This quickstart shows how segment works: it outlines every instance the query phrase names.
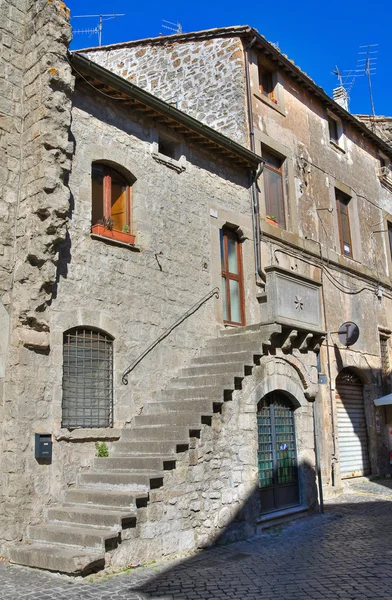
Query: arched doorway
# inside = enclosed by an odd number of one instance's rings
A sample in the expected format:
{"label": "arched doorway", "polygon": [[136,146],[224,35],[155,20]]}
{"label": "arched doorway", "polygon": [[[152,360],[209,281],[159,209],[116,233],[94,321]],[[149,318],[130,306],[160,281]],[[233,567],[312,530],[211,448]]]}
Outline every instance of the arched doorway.
{"label": "arched doorway", "polygon": [[363,384],[357,375],[349,369],[343,369],[336,379],[336,402],[340,463],[340,472],[342,478],[347,478],[368,475],[370,472],[370,466],[368,446],[367,430],[364,407],[363,392]]}
{"label": "arched doorway", "polygon": [[258,430],[258,471],[261,507],[261,513],[273,511],[299,504],[298,471],[294,419],[294,409],[288,397],[280,392],[270,392],[258,404],[257,418]]}

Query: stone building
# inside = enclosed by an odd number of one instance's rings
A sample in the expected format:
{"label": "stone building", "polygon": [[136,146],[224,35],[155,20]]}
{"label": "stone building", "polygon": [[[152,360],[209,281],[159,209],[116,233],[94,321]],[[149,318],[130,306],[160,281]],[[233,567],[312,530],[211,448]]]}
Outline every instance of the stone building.
{"label": "stone building", "polygon": [[[387,233],[391,209],[391,191],[377,172],[380,156],[391,159],[390,147],[330,99],[312,81],[251,28],[232,28],[143,41],[68,55],[69,29],[68,12],[62,1],[5,0],[0,10],[5,67],[1,74],[2,191],[1,312],[3,324],[1,340],[0,477],[0,552],[18,563],[71,573],[143,561],[246,537],[262,529],[264,522],[318,508],[317,470],[320,465],[326,490],[339,491],[341,476],[388,472],[387,426],[392,415],[376,410],[372,401],[388,388],[392,258]],[[359,325],[360,337],[352,347],[342,344],[336,332],[345,320]]]}
{"label": "stone building", "polygon": [[[327,336],[322,346],[319,359],[320,384],[316,406],[321,468],[325,493],[334,493],[340,489],[341,478],[370,473],[377,474],[390,472],[389,451],[392,447],[386,425],[392,422],[391,409],[375,408],[372,400],[389,390],[391,313],[391,254],[392,244],[391,147],[386,135],[390,117],[377,118],[378,129],[370,128],[364,118],[353,116],[331,98],[291,61],[253,29],[247,26],[211,30],[135,41],[81,51],[92,60],[161,97],[171,96],[181,109],[261,154],[266,162],[253,205],[255,223],[256,271],[261,320],[274,319],[278,313],[291,323],[314,316],[311,310],[313,303],[301,288],[294,297],[304,301],[294,305],[285,288],[283,294],[275,270],[283,267],[299,285],[303,275],[321,284],[322,327]],[[359,340],[348,347],[337,333],[342,324],[352,321],[360,328]]]}

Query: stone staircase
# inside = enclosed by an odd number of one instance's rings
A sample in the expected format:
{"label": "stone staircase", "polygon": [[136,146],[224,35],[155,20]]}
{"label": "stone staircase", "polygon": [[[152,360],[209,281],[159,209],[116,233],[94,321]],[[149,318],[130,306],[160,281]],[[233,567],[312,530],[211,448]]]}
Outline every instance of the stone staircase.
{"label": "stone staircase", "polygon": [[9,560],[19,564],[71,574],[85,574],[105,567],[105,554],[114,550],[121,542],[122,536],[129,537],[133,532],[125,531],[136,527],[138,508],[147,506],[150,490],[162,487],[165,471],[176,468],[176,453],[188,449],[190,438],[199,435],[203,424],[209,424],[214,413],[218,412],[225,401],[231,400],[232,392],[241,388],[241,382],[252,370],[271,343],[272,336],[282,333],[278,324],[251,326],[223,331],[220,337],[208,340],[199,357],[193,359],[190,367],[181,370],[179,377],[171,381],[167,388],[161,392],[158,401],[146,403],[141,415],[135,416],[131,428],[122,431],[121,439],[114,444],[110,457],[95,459],[91,472],[80,474],[75,487],[66,490],[59,506],[47,508],[46,523],[28,527],[25,542],[11,547],[9,551]]}

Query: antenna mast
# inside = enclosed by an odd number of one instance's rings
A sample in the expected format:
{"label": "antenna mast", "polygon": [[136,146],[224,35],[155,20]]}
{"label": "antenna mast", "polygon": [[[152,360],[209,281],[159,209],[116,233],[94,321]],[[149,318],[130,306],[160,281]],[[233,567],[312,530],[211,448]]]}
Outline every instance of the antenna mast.
{"label": "antenna mast", "polygon": [[72,32],[75,34],[87,34],[91,35],[98,34],[98,45],[101,46],[102,44],[102,40],[103,22],[119,17],[125,16],[125,14],[118,14],[114,13],[112,14],[86,15],[76,15],[71,18],[99,18],[99,22],[95,28],[91,28],[75,30]]}
{"label": "antenna mast", "polygon": [[368,79],[369,90],[370,100],[373,119],[375,116],[375,110],[372,89],[371,75],[376,73],[376,61],[377,57],[371,57],[370,54],[376,54],[379,52],[377,50],[373,51],[370,51],[370,48],[379,46],[377,44],[370,45],[360,46],[360,48],[367,48],[367,50],[359,53],[361,55],[366,55],[366,58],[358,60],[358,66],[364,69],[364,73]]}

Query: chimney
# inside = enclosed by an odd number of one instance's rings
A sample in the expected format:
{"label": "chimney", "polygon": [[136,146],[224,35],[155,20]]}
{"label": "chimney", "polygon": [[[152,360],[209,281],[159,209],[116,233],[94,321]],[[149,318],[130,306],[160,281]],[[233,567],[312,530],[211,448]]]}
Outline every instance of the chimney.
{"label": "chimney", "polygon": [[346,110],[348,111],[348,94],[346,90],[343,86],[339,86],[333,90],[333,97],[334,101]]}

